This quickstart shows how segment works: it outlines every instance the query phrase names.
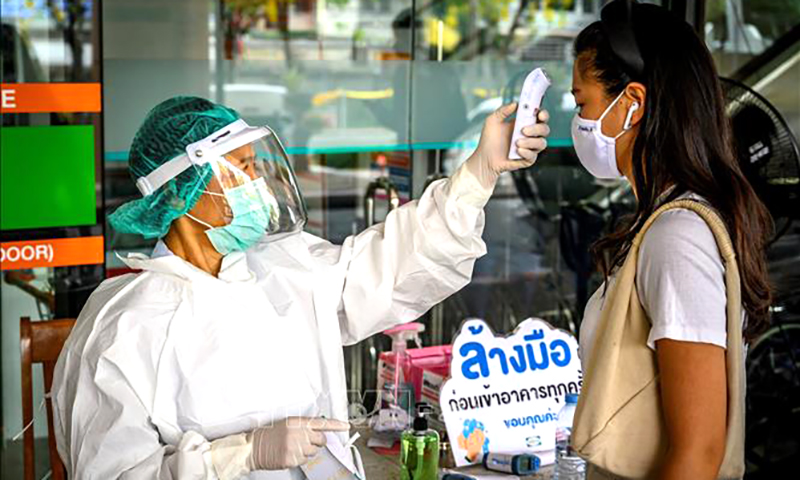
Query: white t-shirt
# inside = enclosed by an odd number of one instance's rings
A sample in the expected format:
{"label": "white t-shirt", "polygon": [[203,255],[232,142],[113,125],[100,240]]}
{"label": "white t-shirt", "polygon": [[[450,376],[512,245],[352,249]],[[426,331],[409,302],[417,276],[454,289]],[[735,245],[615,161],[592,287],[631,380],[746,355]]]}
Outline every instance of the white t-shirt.
{"label": "white t-shirt", "polygon": [[[712,344],[725,348],[727,344],[726,311],[727,300],[723,264],[714,235],[704,220],[694,212],[683,208],[664,212],[652,225],[645,235],[640,248],[637,268],[636,285],[640,301],[652,324],[647,344],[655,351],[655,341],[662,339]],[[594,339],[604,301],[604,289],[602,285],[588,301],[580,331],[581,360],[584,366]],[[690,194],[682,197],[703,200],[698,195]],[[611,287],[614,281],[613,277],[608,280]]]}

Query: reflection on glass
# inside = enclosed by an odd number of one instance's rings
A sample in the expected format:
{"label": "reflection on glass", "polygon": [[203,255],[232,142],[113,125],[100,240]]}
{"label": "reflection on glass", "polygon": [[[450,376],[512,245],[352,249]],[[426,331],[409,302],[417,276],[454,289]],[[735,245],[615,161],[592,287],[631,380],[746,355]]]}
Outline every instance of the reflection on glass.
{"label": "reflection on glass", "polygon": [[704,28],[706,43],[713,55],[720,74],[724,76],[730,75],[752,58],[763,52],[794,27],[800,23],[800,2],[793,0],[708,0],[706,4],[706,22]]}
{"label": "reflection on glass", "polygon": [[94,6],[92,0],[68,0],[58,1],[36,0],[2,0],[2,80],[7,83],[72,81],[72,82],[95,81],[99,80],[99,71],[95,66],[93,46],[93,12]]}
{"label": "reflection on glass", "polygon": [[213,99],[237,109],[252,123],[269,124],[287,146],[309,207],[309,230],[335,240],[364,228],[361,198],[369,183],[380,175],[394,176],[406,199],[410,196],[410,161],[400,159],[409,151],[409,110],[408,106],[413,22],[412,1],[354,0],[327,0],[266,1],[224,0],[219,4],[217,23],[220,27],[222,49],[215,52],[220,61],[214,62],[213,81],[209,93]]}
{"label": "reflection on glass", "polygon": [[[412,142],[444,142],[443,172],[450,174],[468,157],[478,142],[484,119],[502,104],[517,100],[525,76],[536,67],[544,67],[554,81],[542,104],[551,114],[549,148],[532,169],[502,177],[486,210],[487,255],[477,262],[472,284],[447,302],[439,340],[448,342],[464,317],[476,316],[487,319],[497,331],[509,331],[525,317],[540,316],[561,327],[575,329],[588,293],[597,282],[588,254],[588,244],[599,236],[605,223],[612,215],[607,197],[627,194],[622,184],[598,185],[580,166],[571,147],[570,123],[575,111],[571,90],[573,41],[582,29],[599,18],[600,1],[475,1],[445,0],[419,6],[413,71],[412,96],[439,99],[435,101],[412,102]],[[445,126],[455,125],[461,133],[449,140]],[[603,204],[595,213],[581,206]],[[443,78],[457,79],[457,88]]]}
{"label": "reflection on glass", "polygon": [[[473,289],[446,305],[453,324],[469,314],[496,318],[504,330],[526,316],[552,311],[562,324],[566,310],[574,309],[574,281],[562,260],[558,223],[562,202],[578,202],[601,189],[584,173],[572,153],[569,126],[575,107],[570,93],[573,41],[580,30],[599,17],[600,0],[528,1],[441,0],[429,2],[365,0],[291,1],[221,0],[210,7],[207,96],[238,110],[252,124],[269,124],[282,139],[291,157],[309,208],[309,230],[337,242],[364,228],[363,196],[369,184],[378,176],[389,176],[405,199],[418,195],[430,173],[451,173],[475,148],[484,119],[500,105],[518,95],[518,80],[538,65],[546,68],[555,82],[543,104],[552,114],[551,148],[532,171],[503,179],[488,210],[486,235],[490,254],[478,264]],[[142,83],[131,81],[126,92],[109,92],[123,102],[130,98],[149,98],[147,74],[165,67],[130,63],[130,68],[110,63],[107,75],[141,76]],[[136,128],[128,119],[125,135],[111,128],[107,136],[120,158],[125,158],[126,143]],[[182,59],[187,71],[202,73],[202,62]],[[449,332],[441,332],[435,343],[449,341]],[[181,84],[174,85],[170,94],[180,93]]]}
{"label": "reflection on glass", "polygon": [[[432,173],[452,173],[476,147],[484,119],[499,106],[517,96],[521,79],[534,67],[545,67],[554,81],[543,104],[551,113],[550,149],[530,171],[502,178],[488,209],[486,235],[490,253],[477,264],[474,284],[445,306],[448,325],[433,329],[432,343],[446,342],[462,318],[476,314],[494,321],[497,330],[509,330],[521,318],[543,314],[561,326],[571,326],[579,316],[590,273],[586,258],[564,263],[564,251],[576,246],[561,244],[562,209],[582,203],[593,195],[603,198],[626,193],[619,185],[599,185],[582,170],[572,151],[569,125],[575,109],[571,93],[572,43],[579,31],[599,17],[602,0],[435,0],[431,2],[367,0],[222,0],[208,3],[207,24],[195,21],[202,14],[177,15],[175,31],[207,29],[208,59],[197,59],[198,52],[187,46],[183,57],[165,62],[139,59],[107,62],[106,78],[126,79],[107,88],[109,104],[127,106],[110,116],[107,143],[112,157],[124,160],[130,139],[147,107],[169,95],[181,93],[200,94],[237,109],[250,124],[269,124],[279,135],[292,159],[309,211],[309,230],[336,242],[366,227],[362,201],[368,185],[378,177],[389,176],[404,201],[419,194]],[[115,195],[136,194],[120,171],[115,174]],[[109,19],[123,16],[111,4],[107,6]],[[136,246],[121,239],[113,245]],[[117,204],[124,199],[111,197],[108,203]],[[612,203],[605,202],[605,216]]]}
{"label": "reflection on glass", "polygon": [[[705,37],[707,45],[712,52],[719,72],[724,76],[733,76],[739,68],[762,53],[800,24],[800,2],[791,0],[709,0],[706,5]],[[744,80],[775,105],[788,122],[795,135],[800,135],[800,88],[800,58],[799,47],[795,44],[781,54],[779,58]]]}

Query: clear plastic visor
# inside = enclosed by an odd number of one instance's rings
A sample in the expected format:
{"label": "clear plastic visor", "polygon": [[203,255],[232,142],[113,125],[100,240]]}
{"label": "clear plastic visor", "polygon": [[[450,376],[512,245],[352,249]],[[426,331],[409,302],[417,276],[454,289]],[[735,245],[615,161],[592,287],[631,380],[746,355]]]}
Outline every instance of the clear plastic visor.
{"label": "clear plastic visor", "polygon": [[265,229],[266,234],[274,235],[302,231],[307,219],[306,208],[292,168],[285,151],[274,133],[266,127],[252,128],[229,139],[222,139],[208,151],[195,153],[199,157],[205,155],[214,175],[207,185],[205,193],[192,211],[193,215],[216,228],[233,223],[234,216],[245,215],[250,211],[265,211],[269,219]]}

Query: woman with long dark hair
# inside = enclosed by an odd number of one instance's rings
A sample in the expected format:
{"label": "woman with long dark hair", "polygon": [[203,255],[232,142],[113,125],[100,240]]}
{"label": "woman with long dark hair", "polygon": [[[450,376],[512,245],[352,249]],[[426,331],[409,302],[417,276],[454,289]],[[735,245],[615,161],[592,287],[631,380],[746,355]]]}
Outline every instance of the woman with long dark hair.
{"label": "woman with long dark hair", "polygon": [[588,461],[589,478],[630,478],[691,479],[741,478],[743,474],[744,344],[767,326],[770,298],[764,252],[772,227],[770,216],[741,171],[735,157],[721,88],[710,53],[690,25],[660,6],[617,0],[604,7],[601,20],[586,27],[576,39],[573,90],[578,110],[571,130],[580,162],[597,178],[627,178],[637,199],[636,211],[626,222],[596,243],[592,251],[607,281],[589,301],[579,336],[585,379],[574,426],[573,447]]}

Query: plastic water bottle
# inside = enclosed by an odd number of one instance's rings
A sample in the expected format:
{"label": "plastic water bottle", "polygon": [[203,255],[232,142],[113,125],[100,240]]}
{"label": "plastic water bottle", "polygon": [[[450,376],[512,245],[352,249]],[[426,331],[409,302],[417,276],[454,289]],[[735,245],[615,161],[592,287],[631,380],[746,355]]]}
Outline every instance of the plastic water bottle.
{"label": "plastic water bottle", "polygon": [[586,466],[585,461],[574,452],[570,444],[570,440],[574,416],[578,398],[578,394],[568,394],[566,397],[566,403],[558,415],[556,431],[556,465],[553,480],[584,480],[585,476]]}

